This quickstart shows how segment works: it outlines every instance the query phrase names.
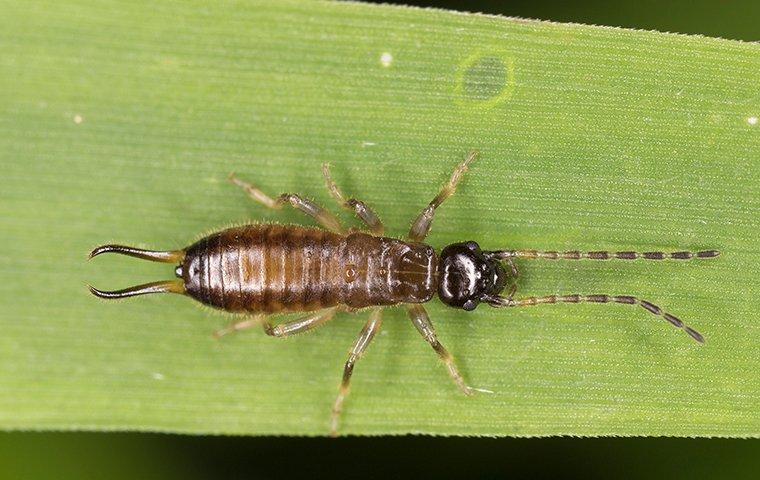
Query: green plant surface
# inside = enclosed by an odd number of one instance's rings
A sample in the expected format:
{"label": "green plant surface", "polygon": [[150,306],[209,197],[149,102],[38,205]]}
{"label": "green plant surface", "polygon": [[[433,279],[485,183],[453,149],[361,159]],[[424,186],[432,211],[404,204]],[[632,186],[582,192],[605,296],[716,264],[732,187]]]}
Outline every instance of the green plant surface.
{"label": "green plant surface", "polygon": [[116,302],[99,301],[86,291],[87,282],[106,289],[172,277],[172,267],[119,257],[85,258],[94,245],[116,241],[146,248],[177,249],[218,228],[251,220],[314,224],[291,209],[273,213],[255,204],[225,181],[231,171],[272,193],[299,192],[335,209],[320,176],[320,164],[328,161],[341,188],[373,205],[392,236],[401,236],[470,148],[481,152],[456,194],[439,209],[428,241],[435,247],[473,238],[485,248],[569,250],[722,250],[719,259],[688,262],[521,261],[520,295],[563,293],[633,294],[656,303],[705,334],[704,346],[642,309],[617,304],[551,305],[523,309],[456,311],[433,301],[428,308],[443,343],[455,356],[469,383],[494,392],[463,398],[401,309],[387,309],[383,330],[357,365],[341,429],[345,434],[539,435],[757,436],[760,431],[759,279],[760,167],[760,45],[717,39],[353,3],[269,1],[209,2],[32,1],[2,3],[0,21],[0,329],[0,429],[144,430],[205,433],[322,435],[328,432],[329,414],[347,352],[367,316],[344,314],[312,333],[285,340],[268,338],[256,328],[217,341],[210,334],[233,320],[176,295],[157,295]]}

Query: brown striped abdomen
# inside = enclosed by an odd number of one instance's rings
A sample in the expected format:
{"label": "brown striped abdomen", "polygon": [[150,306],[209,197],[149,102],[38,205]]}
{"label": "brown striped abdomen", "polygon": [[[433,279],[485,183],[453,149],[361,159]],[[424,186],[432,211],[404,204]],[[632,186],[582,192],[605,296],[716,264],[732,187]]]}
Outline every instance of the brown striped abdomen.
{"label": "brown striped abdomen", "polygon": [[271,313],[294,311],[309,311],[340,305],[356,308],[402,303],[419,303],[429,300],[436,290],[437,257],[431,247],[363,233],[354,233],[343,236],[319,229],[292,225],[254,224],[228,229],[208,236],[187,249],[182,275],[187,293],[202,303],[233,312]]}

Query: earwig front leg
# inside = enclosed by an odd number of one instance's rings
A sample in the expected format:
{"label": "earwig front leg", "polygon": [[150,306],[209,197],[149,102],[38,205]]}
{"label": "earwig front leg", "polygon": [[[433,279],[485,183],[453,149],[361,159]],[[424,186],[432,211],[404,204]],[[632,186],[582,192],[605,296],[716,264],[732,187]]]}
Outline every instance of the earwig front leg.
{"label": "earwig front leg", "polygon": [[469,163],[473,161],[478,155],[478,151],[473,151],[468,154],[467,158],[459,164],[452,174],[448,183],[442,188],[438,194],[422,212],[418,216],[413,223],[408,236],[410,240],[420,242],[424,240],[429,232],[436,208],[440,206],[442,202],[454,193],[459,182],[462,176],[467,169]]}
{"label": "earwig front leg", "polygon": [[332,178],[329,169],[329,164],[322,164],[322,170],[326,185],[331,195],[338,203],[341,207],[349,211],[353,211],[359,219],[363,221],[374,235],[381,236],[384,234],[384,226],[372,209],[363,202],[352,198],[346,199]]}
{"label": "earwig front leg", "polygon": [[369,344],[381,326],[382,318],[380,308],[376,308],[372,312],[369,319],[362,330],[351,349],[347,360],[344,367],[344,371],[338,394],[335,400],[332,410],[330,435],[334,437],[337,436],[337,430],[343,403],[349,392],[350,381],[355,363],[363,354]]}
{"label": "earwig front leg", "polygon": [[289,204],[294,208],[310,216],[326,229],[339,234],[344,234],[345,232],[338,219],[332,213],[313,202],[296,194],[285,193],[274,199],[264,193],[264,192],[250,184],[236,178],[233,173],[229,177],[230,181],[241,188],[255,201],[269,208],[279,210],[285,203]]}
{"label": "earwig front leg", "polygon": [[452,356],[439,342],[433,326],[426,311],[422,305],[418,304],[407,305],[408,315],[414,325],[420,333],[432,347],[441,359],[445,363],[450,375],[456,384],[465,395],[473,395],[473,389],[465,383],[463,378],[456,366]]}

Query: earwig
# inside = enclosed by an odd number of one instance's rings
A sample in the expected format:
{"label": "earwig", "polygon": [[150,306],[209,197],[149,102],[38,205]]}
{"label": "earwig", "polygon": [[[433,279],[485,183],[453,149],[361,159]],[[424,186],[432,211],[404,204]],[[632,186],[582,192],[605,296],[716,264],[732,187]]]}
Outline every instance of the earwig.
{"label": "earwig", "polygon": [[[287,204],[313,218],[322,228],[260,223],[231,228],[209,235],[183,250],[153,251],[118,245],[103,245],[91,251],[90,258],[106,253],[116,253],[156,262],[174,263],[176,279],[149,283],[115,291],[105,291],[89,287],[93,294],[106,300],[156,293],[184,294],[206,305],[249,317],[215,333],[217,337],[261,324],[267,336],[285,337],[311,330],[328,322],[339,312],[370,308],[371,313],[349,353],[331,415],[330,432],[335,437],[354,367],[380,328],[383,308],[403,304],[412,323],[445,364],[452,379],[464,394],[470,395],[476,390],[468,386],[447,349],[441,344],[423,304],[436,296],[447,306],[469,311],[484,303],[492,307],[522,307],[561,303],[615,303],[637,306],[679,328],[701,344],[705,337],[676,317],[648,301],[627,295],[589,294],[568,294],[515,298],[519,271],[514,259],[587,260],[682,260],[715,258],[720,254],[717,250],[665,252],[641,252],[502,250],[484,250],[474,241],[456,243],[443,248],[440,254],[424,242],[430,230],[436,209],[454,193],[462,176],[478,153],[472,151],[457,167],[446,184],[413,222],[406,240],[385,237],[383,224],[371,208],[359,200],[346,198],[331,177],[328,165],[323,165],[323,175],[329,192],[341,207],[354,213],[369,231],[346,230],[332,213],[300,195],[285,193],[275,199],[231,174],[230,181],[242,189],[254,200],[270,208],[278,209]],[[303,318],[273,326],[269,316],[291,312],[308,312]]]}

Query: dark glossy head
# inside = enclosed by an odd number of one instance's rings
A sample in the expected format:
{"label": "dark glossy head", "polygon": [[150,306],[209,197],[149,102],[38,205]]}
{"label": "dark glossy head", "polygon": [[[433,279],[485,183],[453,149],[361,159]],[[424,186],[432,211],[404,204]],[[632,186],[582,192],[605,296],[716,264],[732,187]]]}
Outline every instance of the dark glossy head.
{"label": "dark glossy head", "polygon": [[439,272],[438,295],[442,302],[452,307],[468,310],[472,310],[487,297],[498,295],[505,287],[507,276],[503,267],[498,260],[487,256],[475,241],[469,241],[446,246],[441,253],[439,264]]}

